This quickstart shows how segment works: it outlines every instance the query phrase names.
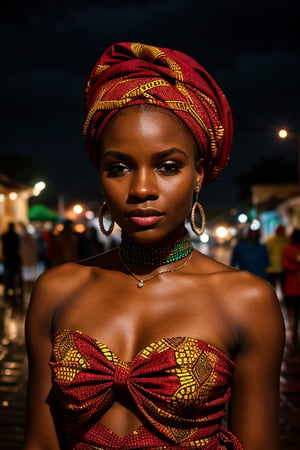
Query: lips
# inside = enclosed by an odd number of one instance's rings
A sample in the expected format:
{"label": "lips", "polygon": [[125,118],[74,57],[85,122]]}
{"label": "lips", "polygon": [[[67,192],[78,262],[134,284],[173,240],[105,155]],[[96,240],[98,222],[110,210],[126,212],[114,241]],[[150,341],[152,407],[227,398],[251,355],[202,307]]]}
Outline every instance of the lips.
{"label": "lips", "polygon": [[153,225],[160,221],[164,215],[162,212],[152,209],[148,208],[146,209],[137,209],[133,211],[131,211],[128,215],[129,219],[136,225],[144,227]]}

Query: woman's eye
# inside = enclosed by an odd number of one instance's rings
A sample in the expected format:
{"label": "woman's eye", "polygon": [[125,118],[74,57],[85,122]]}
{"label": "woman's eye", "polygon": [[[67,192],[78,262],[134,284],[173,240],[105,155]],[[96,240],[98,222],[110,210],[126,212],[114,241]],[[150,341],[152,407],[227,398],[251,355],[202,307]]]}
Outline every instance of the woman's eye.
{"label": "woman's eye", "polygon": [[170,175],[178,173],[180,169],[181,168],[179,164],[173,161],[166,161],[159,166],[157,170],[160,172],[162,172],[165,174]]}
{"label": "woman's eye", "polygon": [[128,172],[129,170],[127,166],[125,164],[121,163],[114,163],[108,168],[107,173],[108,171],[108,176],[116,176],[121,175],[125,172]]}

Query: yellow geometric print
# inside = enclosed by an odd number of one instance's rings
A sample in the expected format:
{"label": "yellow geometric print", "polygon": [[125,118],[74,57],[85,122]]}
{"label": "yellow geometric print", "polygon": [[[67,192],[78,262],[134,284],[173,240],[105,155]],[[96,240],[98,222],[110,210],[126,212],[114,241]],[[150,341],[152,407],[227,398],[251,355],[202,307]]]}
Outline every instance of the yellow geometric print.
{"label": "yellow geometric print", "polygon": [[[214,387],[217,380],[217,376],[215,370],[215,366],[217,362],[217,357],[214,353],[208,352],[199,348],[197,340],[193,338],[184,338],[162,339],[147,346],[139,355],[145,359],[149,357],[152,352],[161,353],[173,347],[176,362],[178,367],[170,370],[170,373],[174,373],[180,382],[180,385],[173,395],[167,399],[168,406],[170,411],[176,411],[180,407],[191,404],[191,400],[195,396],[194,401],[199,403],[204,401],[208,398],[211,391]],[[199,398],[199,386],[201,386],[201,398]],[[205,383],[208,387],[205,389]]]}
{"label": "yellow geometric print", "polygon": [[133,43],[130,47],[131,50],[134,55],[138,58],[147,60],[151,62],[152,61],[161,57],[165,56],[164,52],[158,48],[154,46],[141,44],[142,43]]}
{"label": "yellow geometric print", "polygon": [[96,344],[99,348],[106,359],[114,364],[117,364],[118,360],[118,359],[114,353],[106,346],[101,342],[97,340],[96,339]]}
{"label": "yellow geometric print", "polygon": [[87,360],[83,357],[75,346],[71,335],[67,330],[62,338],[58,341],[57,345],[54,344],[53,349],[53,353],[55,360],[60,363],[53,369],[56,379],[63,383],[68,383],[73,382],[77,374],[83,370],[89,367]]}
{"label": "yellow geometric print", "polygon": [[[67,414],[68,425],[75,436],[78,431],[78,425],[92,424],[91,431],[87,433],[87,438],[100,444],[88,448],[109,448],[110,430],[102,427],[98,416],[108,409],[116,399],[124,397],[132,400],[150,427],[158,432],[156,437],[173,443],[180,448],[226,448],[218,437],[220,420],[224,414],[224,406],[229,394],[228,385],[231,375],[232,363],[215,348],[191,337],[164,338],[152,343],[138,352],[131,362],[120,360],[117,355],[101,342],[78,331],[61,330],[53,337],[53,354],[50,362],[53,372],[53,382],[57,385],[59,397]],[[145,425],[130,434],[130,440],[135,435],[148,444],[144,448],[160,449],[173,447],[161,445],[152,445],[152,433]],[[124,446],[120,445],[111,448],[138,448],[133,446]],[[105,434],[109,437],[107,441],[101,439]],[[242,450],[237,445],[229,448]],[[83,370],[82,376],[75,376]],[[95,434],[93,423],[97,430]],[[99,357],[96,355],[99,348]]]}

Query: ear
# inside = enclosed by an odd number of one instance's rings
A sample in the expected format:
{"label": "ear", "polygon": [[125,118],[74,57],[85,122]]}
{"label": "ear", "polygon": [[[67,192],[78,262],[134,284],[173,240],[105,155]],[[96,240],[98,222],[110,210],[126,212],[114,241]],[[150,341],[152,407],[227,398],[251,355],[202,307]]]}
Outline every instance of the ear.
{"label": "ear", "polygon": [[203,158],[201,158],[197,160],[195,164],[195,182],[194,189],[199,191],[202,185],[203,180],[204,176],[203,163]]}

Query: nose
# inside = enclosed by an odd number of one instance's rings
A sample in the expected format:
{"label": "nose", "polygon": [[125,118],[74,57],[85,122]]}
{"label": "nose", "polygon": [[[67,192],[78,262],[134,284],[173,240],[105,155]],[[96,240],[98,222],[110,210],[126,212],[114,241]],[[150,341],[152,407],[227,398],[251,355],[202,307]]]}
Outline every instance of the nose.
{"label": "nose", "polygon": [[153,170],[141,169],[133,173],[132,175],[129,193],[129,198],[136,200],[140,200],[153,199],[158,197],[158,188],[156,176],[155,172]]}

